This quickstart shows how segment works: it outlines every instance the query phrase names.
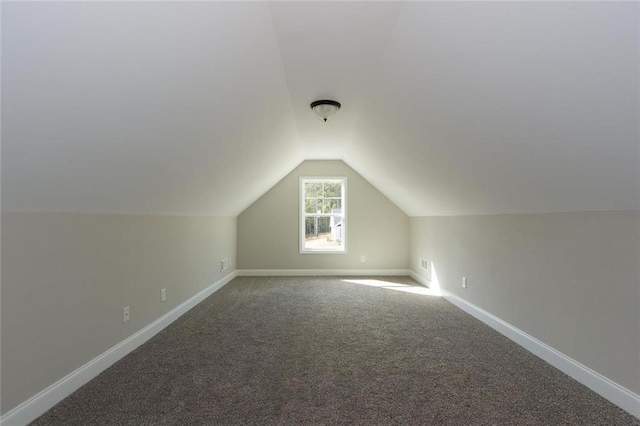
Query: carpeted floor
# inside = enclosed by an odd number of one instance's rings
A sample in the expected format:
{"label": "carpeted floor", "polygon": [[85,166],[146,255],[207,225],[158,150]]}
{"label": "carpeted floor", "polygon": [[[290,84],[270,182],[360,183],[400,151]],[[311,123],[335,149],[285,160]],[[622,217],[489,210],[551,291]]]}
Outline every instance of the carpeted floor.
{"label": "carpeted floor", "polygon": [[[349,282],[339,278],[299,277],[238,277],[163,331],[35,421],[34,425],[283,424],[424,424],[478,425],[486,424],[535,425],[640,425],[639,421],[443,299]],[[417,285],[407,277],[385,277],[378,280]]]}

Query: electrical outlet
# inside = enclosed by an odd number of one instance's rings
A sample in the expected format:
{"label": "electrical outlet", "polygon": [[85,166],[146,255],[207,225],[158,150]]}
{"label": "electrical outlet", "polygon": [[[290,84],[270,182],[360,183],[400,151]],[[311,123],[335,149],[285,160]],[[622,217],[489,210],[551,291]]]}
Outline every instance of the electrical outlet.
{"label": "electrical outlet", "polygon": [[161,290],[161,300],[162,302],[166,301],[166,289],[164,288],[162,289]]}
{"label": "electrical outlet", "polygon": [[123,322],[125,322],[129,321],[130,317],[130,308],[131,307],[127,306],[123,308]]}
{"label": "electrical outlet", "polygon": [[467,287],[467,277],[462,277],[462,287],[466,289]]}
{"label": "electrical outlet", "polygon": [[366,259],[365,255],[361,255],[360,260],[363,264],[366,260]]}
{"label": "electrical outlet", "polygon": [[225,258],[220,261],[221,268],[221,272],[223,272],[229,269],[229,258]]}
{"label": "electrical outlet", "polygon": [[420,258],[420,267],[424,269],[428,269],[429,267],[429,262],[428,260],[424,258]]}

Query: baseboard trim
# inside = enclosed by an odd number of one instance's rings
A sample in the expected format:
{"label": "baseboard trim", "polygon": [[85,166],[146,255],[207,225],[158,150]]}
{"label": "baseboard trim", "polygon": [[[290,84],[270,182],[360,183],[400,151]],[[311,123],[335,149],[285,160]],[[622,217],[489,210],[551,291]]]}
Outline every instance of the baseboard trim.
{"label": "baseboard trim", "polygon": [[[119,360],[138,347],[237,276],[306,276],[405,275],[410,276],[423,285],[430,285],[427,280],[411,271],[402,269],[394,270],[355,269],[327,270],[257,270],[236,270],[197,294],[133,335],[114,346],[89,362],[45,389],[0,417],[0,424],[10,426],[26,425],[41,415]],[[486,311],[450,292],[441,289],[442,294],[446,300],[478,319],[608,400],[636,417],[640,419],[640,396],[614,382]]]}
{"label": "baseboard trim", "polygon": [[411,271],[407,269],[244,269],[237,270],[238,276],[376,276],[408,276]]}
{"label": "baseboard trim", "polygon": [[155,321],[106,351],[66,376],[0,417],[0,424],[8,426],[18,426],[25,425],[36,419],[65,398],[151,338],[176,320],[185,313],[229,282],[238,275],[236,270],[224,277],[170,311]]}
{"label": "baseboard trim", "polygon": [[431,281],[424,277],[419,275],[413,271],[409,271],[409,276],[416,281],[422,285],[426,287],[431,287]]}
{"label": "baseboard trim", "polygon": [[446,300],[483,322],[521,346],[611,402],[636,417],[640,419],[640,396],[560,352],[490,313],[446,290],[441,290],[443,296]]}

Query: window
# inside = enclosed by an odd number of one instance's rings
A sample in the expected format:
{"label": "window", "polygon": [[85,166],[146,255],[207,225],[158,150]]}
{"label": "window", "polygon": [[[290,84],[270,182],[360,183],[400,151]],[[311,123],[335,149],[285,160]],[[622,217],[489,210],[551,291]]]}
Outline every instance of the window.
{"label": "window", "polygon": [[304,178],[300,179],[300,253],[325,253],[346,252],[346,177],[334,178]]}

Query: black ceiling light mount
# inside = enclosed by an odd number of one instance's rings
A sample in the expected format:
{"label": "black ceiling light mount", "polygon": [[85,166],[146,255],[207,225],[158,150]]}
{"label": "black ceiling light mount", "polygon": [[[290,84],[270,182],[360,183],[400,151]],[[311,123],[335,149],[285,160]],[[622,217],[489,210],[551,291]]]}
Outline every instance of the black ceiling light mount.
{"label": "black ceiling light mount", "polygon": [[311,108],[318,117],[325,122],[333,118],[341,107],[341,105],[339,102],[331,100],[319,100],[311,103],[310,106]]}

